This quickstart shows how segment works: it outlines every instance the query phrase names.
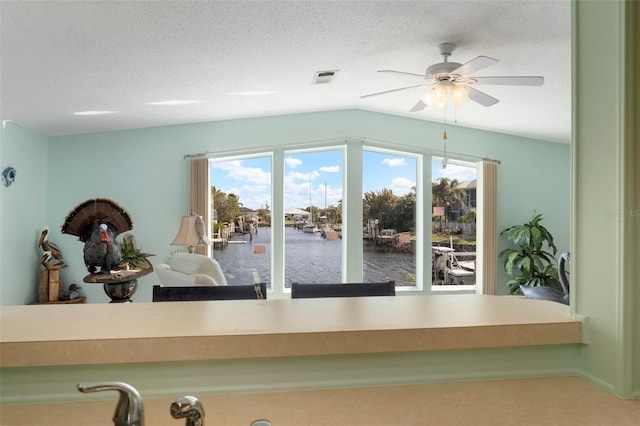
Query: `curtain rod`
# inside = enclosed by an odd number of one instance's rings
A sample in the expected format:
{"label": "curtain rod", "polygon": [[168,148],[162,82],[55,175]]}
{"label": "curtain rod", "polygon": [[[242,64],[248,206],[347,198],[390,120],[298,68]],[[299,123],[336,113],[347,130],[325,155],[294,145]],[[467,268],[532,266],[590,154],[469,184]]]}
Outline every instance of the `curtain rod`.
{"label": "curtain rod", "polygon": [[[183,159],[209,158],[215,155],[232,155],[258,153],[279,148],[283,145],[268,145],[266,146],[240,149],[213,151],[207,151],[200,153],[188,154],[184,155]],[[348,137],[341,137],[343,138],[323,139],[297,142],[286,144],[286,148],[312,148],[316,146],[329,143],[344,142],[348,141]]]}
{"label": "curtain rod", "polygon": [[[367,142],[393,148],[397,147],[406,149],[410,151],[441,156],[444,156],[444,151],[421,147],[404,143],[395,142],[372,138],[356,136],[347,136],[339,138],[314,140],[296,142],[285,145],[286,149],[307,148],[312,148],[326,144],[352,141]],[[230,150],[210,151],[184,155],[183,159],[211,158],[213,156],[238,155],[260,153],[270,150],[282,148],[283,146],[271,146]],[[472,161],[489,161],[500,165],[500,160],[449,151],[446,156],[461,160]]]}
{"label": "curtain rod", "polygon": [[[372,138],[357,136],[349,136],[345,138],[350,141],[351,139],[360,141],[387,145],[391,145],[394,147],[399,147],[416,152],[415,151],[426,154],[433,154],[442,156],[445,154],[443,150],[439,150],[430,148],[423,148],[418,146],[396,142]],[[484,161],[493,162],[497,164],[501,164],[501,161],[487,157],[483,157],[455,152],[451,151],[447,151],[445,156],[449,157],[453,156],[456,159],[471,161]]]}

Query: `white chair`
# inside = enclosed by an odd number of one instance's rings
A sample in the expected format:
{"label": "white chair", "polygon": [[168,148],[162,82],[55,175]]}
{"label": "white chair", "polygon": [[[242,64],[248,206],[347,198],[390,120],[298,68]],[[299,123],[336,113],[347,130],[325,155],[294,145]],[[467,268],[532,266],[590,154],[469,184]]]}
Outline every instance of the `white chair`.
{"label": "white chair", "polygon": [[228,285],[225,277],[220,266],[217,261],[204,255],[188,253],[175,253],[169,257],[167,264],[156,265],[155,270],[161,285],[172,286],[224,286]]}

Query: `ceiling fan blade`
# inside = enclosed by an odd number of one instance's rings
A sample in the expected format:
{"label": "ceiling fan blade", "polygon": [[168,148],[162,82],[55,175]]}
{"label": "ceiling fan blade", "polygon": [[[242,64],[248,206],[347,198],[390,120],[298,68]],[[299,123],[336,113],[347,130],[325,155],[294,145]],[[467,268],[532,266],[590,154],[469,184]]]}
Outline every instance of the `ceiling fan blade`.
{"label": "ceiling fan blade", "polygon": [[361,98],[365,98],[380,95],[408,89],[416,88],[421,87],[427,87],[426,85],[422,84],[418,85],[416,85],[399,88],[380,92],[373,93],[361,96],[359,97]]}
{"label": "ceiling fan blade", "polygon": [[483,56],[478,56],[459,67],[451,72],[451,74],[457,74],[463,76],[467,76],[476,72],[492,65],[498,62],[498,60],[489,57]]}
{"label": "ceiling fan blade", "polygon": [[483,92],[473,88],[469,86],[465,86],[469,91],[469,98],[474,101],[484,106],[491,106],[499,102],[499,100]]}
{"label": "ceiling fan blade", "polygon": [[420,100],[411,108],[410,112],[418,112],[423,110],[426,106],[426,104]]}
{"label": "ceiling fan blade", "polygon": [[544,77],[540,76],[498,76],[494,77],[472,77],[472,79],[476,81],[474,84],[491,85],[506,85],[529,86],[541,86],[544,82]]}
{"label": "ceiling fan blade", "polygon": [[406,72],[391,70],[378,70],[378,72],[383,73],[398,74],[403,75],[407,76],[406,75],[414,77],[419,77],[424,79],[425,77],[424,75],[420,74]]}

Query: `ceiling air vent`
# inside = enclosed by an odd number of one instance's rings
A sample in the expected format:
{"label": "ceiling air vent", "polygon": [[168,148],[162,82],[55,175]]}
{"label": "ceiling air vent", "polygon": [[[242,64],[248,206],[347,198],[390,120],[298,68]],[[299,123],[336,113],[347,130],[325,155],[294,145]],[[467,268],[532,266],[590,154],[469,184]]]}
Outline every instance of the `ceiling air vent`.
{"label": "ceiling air vent", "polygon": [[327,84],[331,82],[335,76],[337,74],[338,70],[332,70],[328,71],[320,71],[316,72],[312,81],[312,84]]}

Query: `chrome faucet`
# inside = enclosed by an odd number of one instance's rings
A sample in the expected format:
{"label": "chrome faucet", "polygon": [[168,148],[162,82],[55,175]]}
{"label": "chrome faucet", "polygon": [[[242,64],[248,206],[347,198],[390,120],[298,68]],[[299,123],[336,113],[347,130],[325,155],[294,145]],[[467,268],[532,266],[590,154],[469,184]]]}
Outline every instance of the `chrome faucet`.
{"label": "chrome faucet", "polygon": [[173,401],[170,407],[170,412],[173,418],[178,419],[185,418],[186,420],[185,426],[204,426],[204,408],[197,398],[188,395]]}
{"label": "chrome faucet", "polygon": [[88,393],[109,390],[117,390],[119,393],[119,397],[112,420],[115,426],[144,426],[144,410],[143,401],[137,390],[133,387],[125,383],[119,382],[92,382],[88,383],[81,383],[77,385],[79,392]]}

